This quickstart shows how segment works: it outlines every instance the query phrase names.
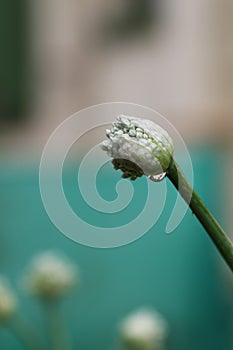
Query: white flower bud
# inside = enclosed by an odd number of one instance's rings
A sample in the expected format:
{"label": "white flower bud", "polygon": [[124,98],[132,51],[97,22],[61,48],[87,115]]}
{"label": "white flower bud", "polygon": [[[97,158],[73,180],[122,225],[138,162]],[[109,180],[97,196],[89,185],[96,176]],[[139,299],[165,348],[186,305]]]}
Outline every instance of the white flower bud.
{"label": "white flower bud", "polygon": [[48,251],[49,252],[42,253],[35,257],[31,265],[27,276],[26,277],[26,282],[27,286],[31,293],[44,298],[52,298],[64,295],[76,284],[77,280],[78,269],[71,264],[66,258],[57,253]]}
{"label": "white flower bud", "polygon": [[109,140],[105,141],[101,144],[102,149],[107,152],[108,155],[114,159],[113,163],[116,169],[120,169],[124,172],[123,177],[131,177],[132,180],[144,174],[150,177],[154,177],[160,175],[165,172],[168,168],[172,159],[174,148],[172,140],[166,131],[152,121],[128,116],[121,115],[117,117],[117,121],[113,123],[113,126],[111,130],[107,129],[106,134]]}
{"label": "white flower bud", "polygon": [[164,349],[164,345],[167,332],[167,326],[163,318],[156,312],[151,310],[145,309],[141,309],[131,314],[121,323],[120,328],[120,333],[121,339],[126,348],[132,350],[160,350]]}
{"label": "white flower bud", "polygon": [[15,296],[9,286],[7,282],[4,278],[0,278],[0,323],[2,323],[9,319],[14,313],[16,309],[17,305],[16,297]]}

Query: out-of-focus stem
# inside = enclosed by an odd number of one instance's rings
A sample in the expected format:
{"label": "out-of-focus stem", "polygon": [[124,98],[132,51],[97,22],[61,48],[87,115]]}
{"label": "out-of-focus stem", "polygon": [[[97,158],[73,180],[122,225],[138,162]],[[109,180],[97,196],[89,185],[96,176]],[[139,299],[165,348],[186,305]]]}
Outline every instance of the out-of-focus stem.
{"label": "out-of-focus stem", "polygon": [[12,333],[29,349],[34,350],[48,350],[47,348],[37,333],[28,322],[27,322],[22,318],[18,316],[17,316],[7,323],[7,326]]}
{"label": "out-of-focus stem", "polygon": [[65,325],[63,314],[61,307],[60,300],[56,299],[52,300],[48,300],[44,301],[44,306],[45,306],[48,325],[48,330],[51,343],[50,349],[54,350],[71,350],[71,345],[67,331]]}

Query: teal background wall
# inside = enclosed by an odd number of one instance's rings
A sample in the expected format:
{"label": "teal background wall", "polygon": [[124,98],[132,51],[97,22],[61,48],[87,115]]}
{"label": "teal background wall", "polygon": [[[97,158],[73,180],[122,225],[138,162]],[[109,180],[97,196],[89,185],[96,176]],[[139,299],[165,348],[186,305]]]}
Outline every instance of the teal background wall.
{"label": "teal background wall", "polygon": [[[167,350],[228,350],[232,349],[232,305],[229,291],[222,272],[227,268],[202,228],[189,210],[179,227],[170,236],[163,233],[177,193],[168,182],[168,195],[166,205],[161,217],[154,227],[140,239],[129,245],[112,249],[95,249],[80,245],[68,239],[57,230],[48,217],[41,202],[38,180],[38,164],[30,165],[23,161],[19,164],[1,159],[0,167],[1,208],[0,215],[0,273],[8,276],[20,299],[20,311],[46,339],[46,330],[44,316],[39,303],[25,293],[20,282],[20,277],[28,263],[34,254],[49,249],[59,249],[78,265],[81,271],[81,285],[63,303],[66,320],[76,349],[96,350],[114,349],[117,341],[117,324],[127,313],[141,306],[155,307],[166,319],[170,328],[167,346]],[[195,176],[195,187],[224,227],[224,200],[220,196],[220,171],[222,171],[223,159],[215,151],[201,150],[191,152]],[[76,189],[76,168],[71,163],[66,166],[64,174],[64,184],[66,193],[74,207],[76,202],[81,200]],[[107,198],[115,191],[111,183],[121,176],[109,167],[98,180],[99,185]],[[0,349],[9,350],[20,350],[24,348],[20,342],[14,338],[6,328],[0,328]],[[134,210],[141,207],[141,200],[145,197],[143,179],[135,183]],[[83,203],[81,215],[101,225],[110,218],[100,217]]]}

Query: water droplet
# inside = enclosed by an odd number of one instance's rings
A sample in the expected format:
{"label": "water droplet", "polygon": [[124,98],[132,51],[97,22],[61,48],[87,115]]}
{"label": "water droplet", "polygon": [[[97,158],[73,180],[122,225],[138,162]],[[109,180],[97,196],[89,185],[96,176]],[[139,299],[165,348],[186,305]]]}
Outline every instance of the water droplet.
{"label": "water droplet", "polygon": [[149,177],[147,178],[154,182],[158,182],[163,180],[166,176],[166,172],[163,172],[163,173],[156,175],[150,175],[146,176]]}

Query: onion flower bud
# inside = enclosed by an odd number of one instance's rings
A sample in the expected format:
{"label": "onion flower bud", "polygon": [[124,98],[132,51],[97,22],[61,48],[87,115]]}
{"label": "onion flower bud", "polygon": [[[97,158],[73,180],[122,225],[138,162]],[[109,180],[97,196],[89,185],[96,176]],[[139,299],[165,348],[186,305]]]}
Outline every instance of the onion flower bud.
{"label": "onion flower bud", "polygon": [[112,129],[107,129],[106,132],[108,139],[102,142],[101,147],[109,156],[113,158],[113,162],[115,169],[121,169],[125,178],[130,177],[132,181],[141,176],[145,175],[155,181],[161,180],[164,176],[171,162],[173,154],[174,148],[172,140],[166,131],[152,121],[128,116],[123,115],[119,115],[113,124]]}

